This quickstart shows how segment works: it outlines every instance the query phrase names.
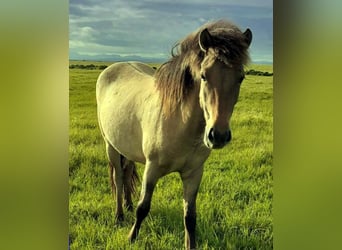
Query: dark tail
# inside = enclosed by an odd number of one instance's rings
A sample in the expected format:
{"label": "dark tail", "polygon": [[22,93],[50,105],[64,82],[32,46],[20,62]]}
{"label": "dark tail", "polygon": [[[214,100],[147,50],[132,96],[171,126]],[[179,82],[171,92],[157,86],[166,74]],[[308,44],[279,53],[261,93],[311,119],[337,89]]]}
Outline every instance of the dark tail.
{"label": "dark tail", "polygon": [[[137,172],[136,164],[132,161],[129,160],[122,155],[120,155],[121,163],[121,167],[123,171],[123,176],[124,180],[123,181],[124,185],[131,194],[135,195],[138,193],[137,192],[136,188],[139,183],[140,185],[140,180],[139,176]],[[116,184],[114,180],[114,176],[115,168],[111,162],[109,160],[109,170],[110,182],[112,190],[113,197],[115,198],[116,194]]]}
{"label": "dark tail", "polygon": [[128,160],[128,159],[121,155],[121,165],[124,171],[124,186],[126,183],[126,187],[130,192],[131,194],[136,195],[137,193],[136,187],[140,182],[139,176],[137,172],[136,164],[132,161]]}

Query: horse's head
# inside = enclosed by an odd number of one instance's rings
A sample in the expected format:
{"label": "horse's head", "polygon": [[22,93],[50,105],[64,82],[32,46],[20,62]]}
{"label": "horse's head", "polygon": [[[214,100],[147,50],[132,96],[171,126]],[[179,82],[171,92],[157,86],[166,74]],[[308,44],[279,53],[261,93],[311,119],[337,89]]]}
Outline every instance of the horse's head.
{"label": "horse's head", "polygon": [[[207,147],[212,149],[221,148],[227,144],[232,139],[232,134],[230,129],[229,122],[233,112],[234,106],[237,101],[241,84],[244,78],[243,63],[238,61],[240,63],[230,63],[228,58],[219,49],[215,47],[215,40],[206,28],[199,34],[199,44],[201,49],[204,53],[204,57],[201,64],[200,73],[201,78],[200,89],[200,105],[203,110],[206,123],[204,138],[204,142]],[[246,50],[250,44],[252,39],[252,32],[248,29],[243,33],[239,34],[245,44],[243,45]]]}

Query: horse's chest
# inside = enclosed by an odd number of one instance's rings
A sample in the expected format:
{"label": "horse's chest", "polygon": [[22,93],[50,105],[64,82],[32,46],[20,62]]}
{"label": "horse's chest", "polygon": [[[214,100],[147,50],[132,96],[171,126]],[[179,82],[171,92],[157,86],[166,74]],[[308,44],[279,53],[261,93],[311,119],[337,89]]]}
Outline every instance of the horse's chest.
{"label": "horse's chest", "polygon": [[210,153],[209,149],[203,148],[202,147],[199,149],[194,149],[188,150],[184,149],[177,152],[170,152],[170,151],[162,155],[160,159],[160,165],[164,167],[167,173],[168,172],[181,172],[185,170],[188,170],[192,168],[196,168],[202,165],[208,157]]}

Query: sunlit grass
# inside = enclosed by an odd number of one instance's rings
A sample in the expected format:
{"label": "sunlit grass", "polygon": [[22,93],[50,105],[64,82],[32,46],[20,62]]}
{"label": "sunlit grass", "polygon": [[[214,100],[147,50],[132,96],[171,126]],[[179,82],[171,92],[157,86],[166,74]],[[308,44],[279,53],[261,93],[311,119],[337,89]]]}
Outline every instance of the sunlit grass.
{"label": "sunlit grass", "polygon": [[[273,231],[272,214],[273,180],[272,175],[273,153],[273,77],[247,75],[241,87],[240,96],[231,121],[233,138],[231,143],[222,150],[213,151],[206,163],[203,177],[197,200],[197,242],[199,249],[272,249]],[[128,244],[127,235],[134,220],[134,213],[125,212],[125,221],[121,227],[114,225],[114,205],[109,184],[108,169],[104,144],[97,123],[96,111],[95,82],[101,70],[70,69],[70,113],[69,150],[70,154],[69,181],[70,196],[69,201],[69,218],[71,249],[182,249],[184,242],[182,191],[182,185],[178,174],[173,173],[160,179],[155,190],[150,213],[143,224],[137,241],[132,245]],[[273,72],[272,65],[253,65],[248,68],[264,71]],[[144,168],[140,163],[137,170],[141,174]],[[78,62],[78,64],[89,64],[94,62]],[[138,200],[134,197],[135,205]]]}

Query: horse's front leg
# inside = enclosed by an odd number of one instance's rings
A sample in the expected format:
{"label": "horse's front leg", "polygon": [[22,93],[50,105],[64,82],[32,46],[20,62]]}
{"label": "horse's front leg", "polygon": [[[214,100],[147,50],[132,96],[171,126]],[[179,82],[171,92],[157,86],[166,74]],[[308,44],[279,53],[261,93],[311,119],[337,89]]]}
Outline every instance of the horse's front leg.
{"label": "horse's front leg", "polygon": [[187,172],[181,173],[181,176],[183,184],[183,192],[184,214],[185,238],[185,249],[195,249],[196,247],[195,237],[196,219],[196,199],[198,190],[201,180],[203,172],[203,166],[202,166],[194,170]]}
{"label": "horse's front leg", "polygon": [[159,172],[158,174],[158,169],[154,165],[149,162],[147,162],[145,167],[144,174],[142,182],[142,187],[140,199],[137,206],[136,213],[136,219],[134,224],[129,234],[128,238],[130,242],[134,242],[134,241],[137,237],[139,233],[140,227],[142,222],[148,214],[149,213],[151,201],[154,189],[157,182],[160,176]]}

